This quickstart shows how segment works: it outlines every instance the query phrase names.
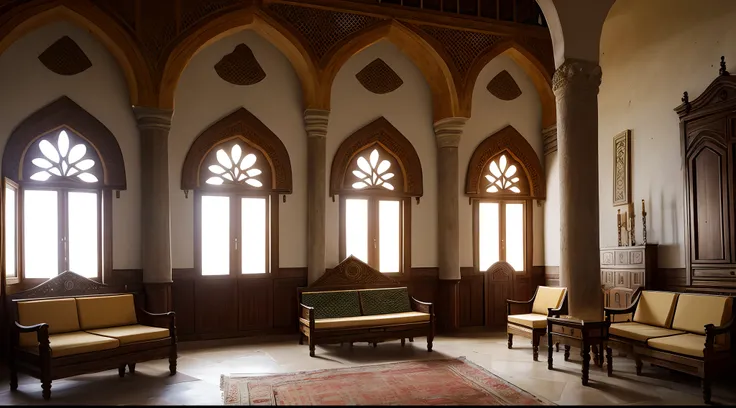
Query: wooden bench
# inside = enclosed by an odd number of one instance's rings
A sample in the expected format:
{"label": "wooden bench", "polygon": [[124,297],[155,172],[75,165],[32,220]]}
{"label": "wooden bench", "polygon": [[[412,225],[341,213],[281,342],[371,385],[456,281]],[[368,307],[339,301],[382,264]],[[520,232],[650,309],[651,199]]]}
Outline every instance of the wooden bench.
{"label": "wooden bench", "polygon": [[71,272],[67,271],[32,289],[12,295],[8,299],[8,309],[10,313],[10,341],[9,362],[11,391],[16,391],[18,387],[18,372],[25,373],[41,380],[43,399],[50,399],[52,380],[83,374],[118,368],[119,376],[124,377],[126,365],[134,375],[136,363],[168,357],[171,376],[176,373],[177,349],[175,319],[174,312],[155,314],[135,307],[133,294],[93,281]]}
{"label": "wooden bench", "polygon": [[314,356],[316,345],[363,341],[371,343],[375,346],[381,341],[401,339],[403,345],[407,337],[412,342],[414,337],[427,336],[427,350],[431,352],[435,329],[435,319],[434,306],[430,303],[422,302],[409,296],[408,289],[352,256],[328,272],[308,287],[298,289],[299,312],[300,344],[306,339],[309,345],[310,356]]}
{"label": "wooden bench", "polygon": [[633,317],[629,321],[612,323],[609,330],[608,348],[607,353],[614,348],[631,355],[635,358],[637,376],[641,374],[642,361],[648,361],[655,365],[690,374],[701,378],[704,403],[711,403],[711,381],[717,375],[733,368],[734,356],[732,344],[734,337],[734,302],[732,297],[722,296],[644,290],[628,308],[617,309],[605,308],[606,318],[612,321],[614,316],[630,313]]}

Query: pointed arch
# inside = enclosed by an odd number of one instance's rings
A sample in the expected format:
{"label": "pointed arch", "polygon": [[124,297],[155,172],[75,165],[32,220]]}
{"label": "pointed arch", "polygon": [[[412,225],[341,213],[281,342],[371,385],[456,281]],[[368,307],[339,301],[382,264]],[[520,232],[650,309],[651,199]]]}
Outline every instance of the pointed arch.
{"label": "pointed arch", "polygon": [[[526,177],[529,188],[525,198],[544,199],[546,194],[546,190],[544,172],[537,154],[527,141],[514,127],[509,125],[488,137],[480,143],[471,156],[466,175],[466,183],[465,194],[470,197],[479,197],[487,195],[486,191],[481,185],[485,172],[491,161],[504,152],[508,153],[514,161],[520,165],[522,171]],[[521,197],[514,194],[513,197]]]}
{"label": "pointed arch", "polygon": [[301,83],[305,108],[321,108],[316,104],[318,88],[318,77],[316,65],[306,48],[291,32],[279,24],[268,15],[254,7],[250,7],[228,13],[213,20],[193,31],[176,44],[167,59],[162,76],[159,98],[159,107],[169,109],[174,108],[174,96],[181,74],[192,59],[200,50],[224,37],[243,30],[253,30],[279,49],[291,63]]}
{"label": "pointed arch", "polygon": [[122,70],[127,83],[131,105],[155,106],[156,100],[152,77],[149,67],[140,50],[137,43],[120,24],[88,1],[79,1],[64,0],[52,2],[37,2],[28,7],[20,6],[15,9],[0,24],[0,55],[15,42],[30,32],[43,26],[59,21],[67,21],[77,25],[91,32],[106,48],[116,60]]}
{"label": "pointed arch", "polygon": [[245,108],[240,108],[211,125],[194,140],[187,154],[182,167],[181,190],[195,190],[202,186],[201,168],[205,164],[205,160],[213,149],[231,140],[240,140],[253,149],[258,151],[258,155],[265,159],[270,168],[266,174],[270,176],[270,182],[266,184],[266,190],[282,194],[292,194],[292,172],[289,154],[283,142],[264,124]]}
{"label": "pointed arch", "polygon": [[455,117],[460,112],[457,92],[450,69],[437,50],[433,47],[420,35],[406,26],[394,20],[390,20],[357,33],[346,41],[332,54],[324,68],[320,79],[321,89],[320,102],[325,109],[329,109],[330,103],[331,90],[335,77],[339,71],[351,57],[382,39],[388,40],[404,52],[421,71],[430,87],[435,121],[450,117]]}
{"label": "pointed arch", "polygon": [[399,196],[410,197],[421,197],[423,193],[423,176],[421,164],[419,157],[410,141],[383,116],[374,121],[355,132],[341,143],[333,159],[330,174],[330,196],[339,195],[344,189],[346,176],[350,174],[349,169],[356,156],[372,147],[377,145],[388,154],[400,169],[401,181],[398,185],[402,188],[392,192]]}
{"label": "pointed arch", "polygon": [[125,190],[127,186],[124,159],[119,145],[116,138],[106,126],[68,97],[64,96],[33,113],[21,122],[12,132],[6,144],[2,158],[2,175],[16,182],[27,181],[27,176],[23,171],[25,158],[29,148],[36,140],[54,131],[61,129],[69,129],[90,144],[102,166],[103,176],[101,186],[111,189],[120,190]]}
{"label": "pointed arch", "polygon": [[542,127],[546,128],[556,123],[556,102],[551,83],[551,75],[540,61],[530,52],[514,40],[510,40],[499,43],[475,60],[469,71],[461,93],[460,100],[461,111],[470,116],[472,109],[472,100],[474,87],[480,73],[487,64],[499,55],[507,55],[518,65],[522,68],[533,83],[539,96],[542,108]]}

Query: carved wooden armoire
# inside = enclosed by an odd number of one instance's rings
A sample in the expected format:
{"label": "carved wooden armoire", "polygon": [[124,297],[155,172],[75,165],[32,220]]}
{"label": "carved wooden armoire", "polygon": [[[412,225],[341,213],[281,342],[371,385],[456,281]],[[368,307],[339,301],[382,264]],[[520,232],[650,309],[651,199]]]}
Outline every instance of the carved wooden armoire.
{"label": "carved wooden armoire", "polygon": [[736,78],[727,72],[722,57],[719,75],[695,100],[690,101],[686,91],[683,97],[683,103],[675,109],[680,118],[681,146],[683,161],[686,244],[686,284],[690,290],[717,291],[736,291],[736,246],[734,218],[736,156]]}

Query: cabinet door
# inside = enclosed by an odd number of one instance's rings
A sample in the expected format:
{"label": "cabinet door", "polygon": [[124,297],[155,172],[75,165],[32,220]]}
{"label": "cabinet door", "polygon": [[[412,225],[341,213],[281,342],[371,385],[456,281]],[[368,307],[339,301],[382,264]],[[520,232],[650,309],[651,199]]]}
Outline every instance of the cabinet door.
{"label": "cabinet door", "polygon": [[688,168],[690,219],[691,261],[695,263],[726,263],[731,261],[730,240],[730,225],[728,155],[727,149],[720,144],[711,141],[704,137],[703,141],[697,144],[688,155]]}

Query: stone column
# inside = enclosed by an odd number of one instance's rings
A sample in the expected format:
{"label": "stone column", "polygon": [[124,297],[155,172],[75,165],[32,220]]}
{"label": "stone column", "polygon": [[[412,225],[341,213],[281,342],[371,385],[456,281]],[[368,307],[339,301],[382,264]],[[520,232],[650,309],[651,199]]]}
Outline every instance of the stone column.
{"label": "stone column", "polygon": [[461,278],[459,254],[459,178],[458,147],[465,123],[468,119],[452,117],[437,121],[434,125],[437,144],[438,210],[438,255],[440,287],[440,301],[438,313],[441,324],[445,329],[452,330],[459,328],[459,282]]}
{"label": "stone column", "polygon": [[171,292],[172,274],[169,187],[168,146],[168,138],[173,111],[135,106],[134,111],[140,133],[141,153],[141,168],[142,222],[143,228],[141,236],[143,273],[143,281],[146,294],[146,305],[149,311],[162,312],[171,310]]}
{"label": "stone column", "polygon": [[307,172],[308,212],[308,234],[307,238],[308,246],[308,284],[312,283],[325,273],[325,210],[327,193],[326,184],[326,139],[329,117],[329,110],[307,109],[304,114],[305,126],[308,139],[308,168]]}
{"label": "stone column", "polygon": [[599,252],[598,109],[597,97],[601,80],[601,69],[597,63],[583,60],[567,59],[557,70],[553,77],[553,88],[557,101],[557,140],[560,181],[560,284],[568,289],[569,314],[585,319],[598,320],[603,319],[603,301],[601,289]]}

